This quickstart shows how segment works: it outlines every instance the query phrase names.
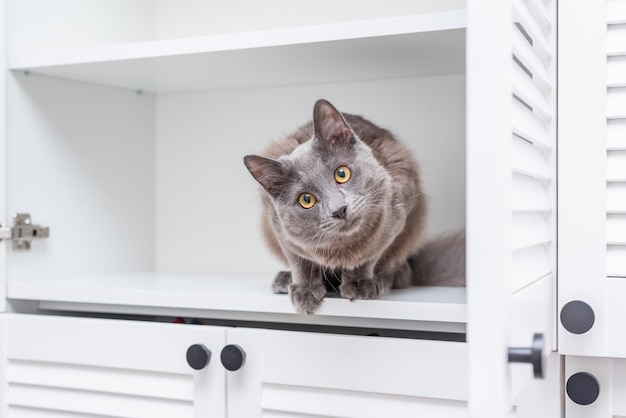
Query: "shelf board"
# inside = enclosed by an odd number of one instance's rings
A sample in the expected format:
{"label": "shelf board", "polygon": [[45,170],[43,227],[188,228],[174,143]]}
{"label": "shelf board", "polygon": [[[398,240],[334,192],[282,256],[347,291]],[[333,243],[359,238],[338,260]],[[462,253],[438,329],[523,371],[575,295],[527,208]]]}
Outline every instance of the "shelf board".
{"label": "shelf board", "polygon": [[334,295],[327,296],[316,314],[308,316],[297,314],[287,295],[275,295],[270,291],[271,277],[216,276],[146,272],[65,279],[29,281],[8,281],[8,297],[12,299],[38,301],[43,308],[59,310],[81,310],[89,312],[124,313],[156,315],[188,316],[192,313],[198,317],[304,323],[326,325],[370,325],[387,323],[381,326],[448,332],[463,332],[466,321],[466,293],[463,287],[416,287],[400,290],[393,290],[381,300],[360,300],[352,302]]}
{"label": "shelf board", "polygon": [[127,44],[106,45],[87,48],[9,54],[9,69],[24,71],[79,81],[156,93],[284,85],[307,84],[407,77],[427,75],[463,73],[465,64],[465,39],[466,13],[462,10],[390,18],[189,38],[173,39]]}

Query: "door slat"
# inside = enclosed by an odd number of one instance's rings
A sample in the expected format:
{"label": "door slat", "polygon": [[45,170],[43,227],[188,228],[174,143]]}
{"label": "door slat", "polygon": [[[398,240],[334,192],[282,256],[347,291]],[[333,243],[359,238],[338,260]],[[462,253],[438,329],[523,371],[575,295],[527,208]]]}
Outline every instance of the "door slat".
{"label": "door slat", "polygon": [[607,264],[606,268],[608,277],[617,277],[626,278],[626,246],[612,245],[607,245],[607,258],[606,262]]}
{"label": "door slat", "polygon": [[619,150],[619,151],[607,151],[606,171],[607,181],[612,182],[621,182],[626,181],[626,151]]}
{"label": "door slat", "polygon": [[515,23],[520,25],[532,40],[532,45],[546,65],[551,61],[552,55],[550,52],[543,32],[524,4],[519,0],[513,0],[513,14]]}
{"label": "door slat", "polygon": [[612,245],[626,245],[626,214],[607,214],[607,232],[606,236],[607,244]]}
{"label": "door slat", "polygon": [[626,55],[626,24],[621,23],[619,24],[609,24],[607,32],[607,55],[611,56],[622,55]]}
{"label": "door slat", "polygon": [[547,150],[551,149],[551,147],[547,128],[544,122],[515,98],[512,98],[512,132],[516,135],[526,139],[537,146]]}
{"label": "door slat", "polygon": [[512,247],[513,251],[549,243],[551,240],[550,232],[548,226],[547,221],[543,214],[515,213],[517,214],[513,214],[512,227]]}
{"label": "door slat", "polygon": [[515,173],[522,174],[546,181],[550,180],[551,177],[547,159],[544,153],[532,144],[514,136],[512,142],[512,158],[513,172]]}

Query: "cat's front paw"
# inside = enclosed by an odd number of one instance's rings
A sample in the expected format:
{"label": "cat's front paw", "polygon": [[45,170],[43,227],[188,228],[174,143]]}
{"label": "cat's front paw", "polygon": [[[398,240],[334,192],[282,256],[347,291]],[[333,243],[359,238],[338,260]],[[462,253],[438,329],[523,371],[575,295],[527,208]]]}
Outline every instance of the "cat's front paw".
{"label": "cat's front paw", "polygon": [[327,290],[323,283],[318,283],[312,285],[307,283],[305,284],[289,284],[289,291],[292,303],[299,312],[305,314],[313,314],[318,309],[322,302]]}
{"label": "cat's front paw", "polygon": [[276,276],[272,284],[272,291],[276,294],[287,294],[289,289],[289,285],[292,283],[292,279],[291,272],[287,271],[280,271]]}
{"label": "cat's front paw", "polygon": [[384,294],[384,289],[378,279],[375,278],[371,279],[358,279],[343,283],[340,288],[340,292],[341,296],[352,301],[359,299],[377,299]]}

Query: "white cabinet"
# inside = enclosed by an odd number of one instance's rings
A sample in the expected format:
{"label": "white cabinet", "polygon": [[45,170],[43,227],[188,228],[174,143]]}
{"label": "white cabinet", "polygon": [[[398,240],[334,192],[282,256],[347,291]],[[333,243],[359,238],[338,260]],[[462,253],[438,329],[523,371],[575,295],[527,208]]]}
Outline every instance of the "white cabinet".
{"label": "white cabinet", "polygon": [[[326,97],[342,110],[366,115],[392,130],[422,157],[432,206],[430,233],[465,227],[465,97],[465,10],[463,2],[451,1],[411,5],[399,0],[382,8],[371,5],[354,14],[327,1],[315,7],[338,9],[344,17],[321,12],[303,17],[301,9],[282,8],[279,21],[256,22],[244,32],[227,26],[214,33],[210,25],[192,36],[176,19],[192,22],[200,15],[214,23],[238,9],[215,10],[203,2],[186,2],[188,9],[172,12],[166,2],[139,2],[99,1],[87,6],[78,0],[69,15],[43,4],[8,1],[9,69],[7,80],[7,167],[6,196],[8,213],[31,212],[33,221],[50,227],[51,238],[34,243],[29,254],[7,250],[6,277],[8,298],[41,301],[47,308],[170,315],[172,309],[211,311],[211,316],[263,319],[334,324],[361,323],[408,320],[414,328],[464,333],[467,320],[465,289],[429,289],[394,293],[386,300],[354,303],[329,298],[313,320],[299,319],[286,298],[268,293],[271,278],[281,266],[273,260],[260,239],[258,186],[243,167],[242,156],[260,151],[269,140],[308,121],[316,98]],[[136,26],[105,24],[99,20],[126,13],[138,20]],[[50,14],[48,24],[35,25],[32,9]],[[27,161],[38,168],[30,171],[19,161]],[[79,20],[90,23],[77,29]]]}
{"label": "white cabinet", "polygon": [[[305,416],[378,417],[386,411],[393,411],[395,416],[429,416],[466,417],[467,385],[467,347],[464,343],[247,329],[129,321],[23,315],[15,314],[2,317],[2,335],[6,340],[7,360],[5,364],[7,384],[5,417],[41,417],[101,415],[115,417],[184,417],[219,416],[240,417]],[[238,345],[245,353],[245,362],[237,371],[226,371],[220,360],[220,352],[229,344]],[[195,372],[186,362],[186,352],[193,344],[202,344],[212,353],[207,366]]]}
{"label": "white cabinet", "polygon": [[[170,324],[20,315],[3,315],[3,339],[6,343],[6,416],[24,417],[35,416],[66,416],[75,413],[85,416],[93,415],[147,417],[164,417],[225,416],[225,372],[219,361],[219,351],[225,344],[225,330],[206,327],[178,326]],[[202,344],[212,351],[211,361],[203,370],[196,372],[186,363],[187,348],[194,344]]]}
{"label": "white cabinet", "polygon": [[601,418],[626,415],[622,394],[626,383],[626,340],[623,333],[624,301],[626,294],[626,173],[626,97],[624,64],[626,56],[626,2],[617,0],[584,2],[576,7],[562,1],[560,7],[559,133],[560,137],[559,172],[559,313],[559,351],[565,355],[566,416]]}
{"label": "white cabinet", "polygon": [[467,347],[465,343],[453,342],[380,338],[267,331],[261,331],[260,337],[263,362],[262,383],[262,410],[277,414],[282,413],[306,416],[377,417],[392,412],[397,416],[430,416],[467,417]]}
{"label": "white cabinet", "polygon": [[[626,218],[625,190],[626,110],[623,63],[626,50],[624,1],[591,2],[580,8],[560,7],[566,24],[562,26],[561,60],[570,70],[560,72],[560,102],[565,104],[559,108],[561,136],[560,193],[560,230],[562,245],[559,259],[561,276],[559,294],[560,310],[571,301],[580,301],[586,303],[593,314],[594,322],[587,332],[572,333],[560,326],[560,348],[564,354],[626,357],[626,341],[623,337],[621,320],[625,314],[623,300],[626,293],[626,236],[624,227]],[[572,100],[580,96],[586,100]]]}
{"label": "white cabinet", "polygon": [[567,418],[597,418],[620,417],[626,415],[626,405],[623,394],[626,383],[626,362],[624,358],[611,358],[567,356],[565,367],[565,387],[570,395],[566,397],[565,409]]}
{"label": "white cabinet", "polygon": [[[266,416],[351,415],[347,405],[366,404],[372,416],[380,416],[377,405],[441,416],[465,416],[494,417],[509,415],[532,379],[531,366],[507,364],[508,347],[529,347],[536,332],[545,335],[544,358],[553,350],[556,226],[556,1],[437,1],[343,2],[319,1],[310,6],[279,1],[251,2],[153,1],[7,0],[4,5],[7,16],[6,134],[0,138],[6,153],[0,195],[7,202],[2,224],[10,223],[9,214],[28,212],[35,223],[50,227],[50,239],[34,241],[30,251],[17,251],[0,242],[1,279],[9,300],[30,300],[43,309],[89,313],[182,316],[271,323],[467,333],[468,343],[300,334],[286,331],[222,330],[196,331],[225,338],[224,343],[258,345],[249,352],[248,364],[258,364],[226,377],[228,415],[253,416],[244,408],[261,403]],[[343,111],[360,114],[391,130],[414,150],[423,167],[424,184],[431,206],[428,234],[466,227],[468,252],[468,288],[430,287],[396,291],[381,300],[352,302],[329,297],[313,317],[297,316],[287,297],[269,293],[271,278],[279,268],[262,244],[258,230],[259,203],[255,184],[243,167],[242,156],[260,151],[267,141],[309,121],[313,102],[323,96]],[[114,322],[140,338],[144,329],[175,339],[175,326]],[[308,358],[336,346],[356,356],[309,363]],[[361,368],[373,370],[375,380],[340,378],[364,373]],[[257,401],[244,403],[234,396],[241,389]],[[195,377],[179,359],[176,373]],[[309,354],[305,359],[283,348],[286,344]],[[52,319],[29,317],[35,328]],[[99,320],[74,320],[98,328]]]}
{"label": "white cabinet", "polygon": [[[553,331],[552,303],[556,269],[556,2],[505,2],[497,1],[469,3],[467,35],[467,149],[468,307],[468,334],[470,361],[470,416],[491,417],[505,416],[524,379],[516,377],[506,361],[506,349],[510,345],[528,346],[534,333],[543,333],[547,342],[547,351],[557,346]],[[511,376],[520,384],[507,385]]]}

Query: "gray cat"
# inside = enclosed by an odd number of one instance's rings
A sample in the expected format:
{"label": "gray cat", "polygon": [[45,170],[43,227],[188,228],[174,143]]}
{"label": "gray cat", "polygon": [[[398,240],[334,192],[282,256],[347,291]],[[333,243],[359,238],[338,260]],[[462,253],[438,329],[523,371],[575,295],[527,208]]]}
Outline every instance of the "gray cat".
{"label": "gray cat", "polygon": [[[290,267],[290,271],[279,272],[272,287],[276,293],[289,293],[298,312],[310,314],[316,311],[327,292],[327,285],[337,281],[341,296],[350,300],[380,298],[391,288],[406,288],[412,284],[464,285],[464,234],[457,234],[427,244],[417,256],[425,224],[427,209],[426,198],[421,189],[418,165],[410,151],[385,130],[359,116],[342,114],[327,101],[319,99],[314,106],[313,120],[290,135],[271,144],[261,156],[251,155],[244,157],[245,166],[264,189],[262,227],[264,236],[271,250]],[[446,248],[453,243],[457,256],[439,261],[429,248],[439,252]],[[431,276],[442,262],[445,266],[445,276]],[[421,258],[429,261],[422,265]]]}

